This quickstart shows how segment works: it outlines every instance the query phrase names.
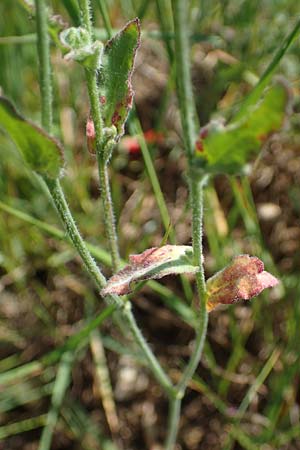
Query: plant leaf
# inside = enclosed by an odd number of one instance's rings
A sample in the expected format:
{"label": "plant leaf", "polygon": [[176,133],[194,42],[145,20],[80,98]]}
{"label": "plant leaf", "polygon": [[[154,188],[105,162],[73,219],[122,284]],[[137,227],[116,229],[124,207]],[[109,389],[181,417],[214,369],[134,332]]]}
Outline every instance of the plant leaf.
{"label": "plant leaf", "polygon": [[263,262],[259,258],[246,255],[240,255],[235,257],[231,263],[212,277],[207,280],[207,310],[210,311],[221,304],[231,304],[236,302],[241,299],[248,300],[262,292],[266,288],[273,287],[279,283],[278,279],[265,270]]}
{"label": "plant leaf", "polygon": [[241,172],[249,160],[257,154],[265,142],[273,133],[278,131],[282,126],[289,106],[290,92],[285,81],[277,80],[269,89],[265,91],[264,95],[256,105],[250,105],[237,122],[234,117],[229,124],[224,126],[222,122],[213,121],[201,130],[199,140],[196,144],[196,154],[198,162],[201,168],[208,172],[214,173],[219,172],[234,174]]}
{"label": "plant leaf", "polygon": [[99,83],[101,95],[101,104],[105,127],[116,126],[118,138],[124,133],[124,126],[128,113],[132,106],[133,92],[131,80],[136,53],[140,43],[140,28],[139,19],[136,18],[128,23],[121,31],[108,41],[105,47],[102,59],[102,68],[99,74]]}
{"label": "plant leaf", "polygon": [[188,246],[166,245],[161,247],[154,247],[146,250],[142,253],[137,255],[131,255],[129,258],[130,264],[110,278],[105,287],[100,294],[104,296],[110,294],[124,295],[131,291],[131,283],[135,281],[154,279],[158,279],[170,274],[189,273],[194,273],[199,270],[198,266],[193,265],[192,260],[193,254],[192,247]]}
{"label": "plant leaf", "polygon": [[24,158],[32,170],[33,170],[44,176],[51,178],[56,178],[60,176],[63,166],[63,153],[61,145],[57,140],[50,136],[42,129],[22,117],[16,110],[12,103],[4,97],[0,97],[0,127],[4,129],[9,135],[21,152]]}

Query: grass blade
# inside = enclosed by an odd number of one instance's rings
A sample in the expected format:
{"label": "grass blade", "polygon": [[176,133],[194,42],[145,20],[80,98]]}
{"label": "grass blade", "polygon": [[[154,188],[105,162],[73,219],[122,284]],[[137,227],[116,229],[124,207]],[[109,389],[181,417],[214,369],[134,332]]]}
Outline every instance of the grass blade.
{"label": "grass blade", "polygon": [[41,450],[50,450],[51,446],[52,439],[55,427],[58,419],[61,406],[67,389],[70,383],[71,376],[71,372],[73,360],[73,352],[67,351],[62,357],[61,361],[59,365],[57,374],[53,389],[51,401],[51,406],[47,416],[46,424],[43,430],[38,449]]}

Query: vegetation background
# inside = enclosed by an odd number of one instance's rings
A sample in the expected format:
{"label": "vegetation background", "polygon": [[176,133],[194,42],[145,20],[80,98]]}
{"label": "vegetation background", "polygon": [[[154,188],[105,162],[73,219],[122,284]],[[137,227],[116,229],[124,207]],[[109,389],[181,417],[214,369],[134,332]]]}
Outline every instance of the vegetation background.
{"label": "vegetation background", "polygon": [[[49,363],[43,368],[31,364],[52,350],[57,349],[102,307],[98,294],[91,285],[70,245],[66,242],[54,209],[36,181],[27,170],[10,140],[1,132],[0,137],[0,386],[0,449],[42,449],[41,430],[46,423],[52,449],[159,449],[164,437],[167,402],[149,374],[135,359],[127,343],[108,319],[101,327],[101,332],[81,341],[75,352],[67,352],[61,362]],[[207,277],[224,267],[235,254],[247,253],[259,256],[269,270],[282,280],[279,289],[268,291],[253,301],[217,310],[210,314],[208,338],[202,360],[184,401],[178,448],[183,450],[256,449],[300,449],[300,363],[299,343],[300,309],[299,247],[300,231],[299,73],[300,41],[298,36],[277,69],[290,83],[294,96],[292,113],[282,133],[272,138],[247,177],[231,178],[220,176],[206,190],[205,217],[205,248]],[[136,107],[141,127],[132,114],[127,131],[135,137],[142,133],[145,139],[143,147],[124,137],[113,157],[111,171],[113,195],[123,258],[161,243],[168,230],[169,221],[149,161],[153,161],[178,244],[189,244],[191,237],[184,158],[181,149],[179,118],[174,89],[174,55],[169,1],[163,0],[94,0],[96,35],[106,41],[107,34],[100,5],[106,4],[112,28],[116,31],[136,15],[142,22],[142,43],[139,51],[134,78]],[[190,0],[190,26],[192,69],[195,98],[201,126],[220,114],[228,117],[257,80],[299,18],[299,4],[293,0]],[[97,246],[99,263],[108,265],[95,160],[86,149],[85,124],[89,108],[83,72],[80,67],[63,60],[60,50],[53,45],[52,58],[55,93],[55,134],[65,143],[67,163],[63,183],[70,206],[84,235],[91,244]],[[0,4],[0,85],[3,93],[12,99],[25,116],[40,123],[40,103],[36,49],[35,22],[22,0],[2,0]],[[147,284],[134,297],[134,312],[147,338],[163,363],[172,367],[171,376],[175,381],[190,350],[188,346],[193,334],[189,307],[193,292],[183,292],[180,280],[170,277],[161,281],[160,293]],[[69,24],[78,25],[79,19],[76,0],[49,1],[51,10]],[[103,390],[103,376],[105,380],[104,347],[115,399],[108,388]]]}

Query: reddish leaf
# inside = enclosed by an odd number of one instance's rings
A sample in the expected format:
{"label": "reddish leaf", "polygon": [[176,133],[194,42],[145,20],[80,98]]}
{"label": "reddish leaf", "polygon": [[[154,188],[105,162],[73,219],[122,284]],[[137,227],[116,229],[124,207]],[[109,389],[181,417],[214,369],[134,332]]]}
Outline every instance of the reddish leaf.
{"label": "reddish leaf", "polygon": [[192,264],[192,247],[186,246],[167,245],[160,247],[154,247],[146,250],[140,254],[130,256],[129,259],[130,264],[109,279],[106,286],[100,293],[104,296],[110,294],[124,295],[131,291],[131,283],[135,281],[150,279],[157,279],[170,274],[189,273],[193,273],[198,271],[198,267]]}
{"label": "reddish leaf", "polygon": [[264,264],[259,258],[246,255],[239,255],[233,259],[232,263],[216,274],[207,281],[207,292],[208,296],[207,309],[210,311],[220,304],[231,304],[236,302],[241,299],[248,300],[262,292],[266,288],[272,287],[278,284],[279,282],[274,276],[264,270]]}

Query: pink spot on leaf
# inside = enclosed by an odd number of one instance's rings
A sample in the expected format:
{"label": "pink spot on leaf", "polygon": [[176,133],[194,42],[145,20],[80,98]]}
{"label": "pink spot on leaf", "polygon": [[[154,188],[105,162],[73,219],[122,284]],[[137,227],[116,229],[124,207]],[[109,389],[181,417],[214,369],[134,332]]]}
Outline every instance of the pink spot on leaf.
{"label": "pink spot on leaf", "polygon": [[195,148],[197,153],[202,153],[204,150],[203,142],[202,139],[197,139],[195,144]]}
{"label": "pink spot on leaf", "polygon": [[96,150],[96,140],[94,124],[93,120],[89,117],[86,124],[86,133],[87,143],[88,149],[90,153],[95,154]]}

